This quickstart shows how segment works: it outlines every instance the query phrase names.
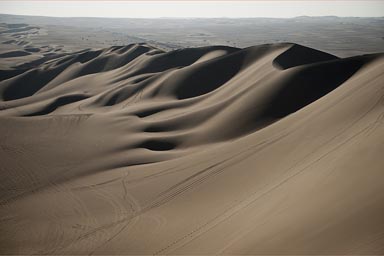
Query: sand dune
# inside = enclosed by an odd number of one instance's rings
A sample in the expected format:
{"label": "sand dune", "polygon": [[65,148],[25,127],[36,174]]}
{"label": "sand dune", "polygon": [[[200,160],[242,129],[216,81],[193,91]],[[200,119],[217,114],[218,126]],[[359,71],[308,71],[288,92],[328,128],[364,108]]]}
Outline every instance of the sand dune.
{"label": "sand dune", "polygon": [[0,91],[0,191],[0,253],[5,254],[316,254],[384,254],[384,171],[384,99],[384,54],[374,54],[342,58],[296,44],[282,43],[256,46],[242,49],[225,46],[215,46],[183,49],[166,52],[146,44],[135,44],[96,50],[85,50],[47,60],[33,68],[16,71],[8,70],[1,74]]}
{"label": "sand dune", "polygon": [[23,56],[30,55],[30,53],[26,51],[12,51],[10,52],[2,53],[0,54],[0,58],[6,58],[15,57],[19,57]]}

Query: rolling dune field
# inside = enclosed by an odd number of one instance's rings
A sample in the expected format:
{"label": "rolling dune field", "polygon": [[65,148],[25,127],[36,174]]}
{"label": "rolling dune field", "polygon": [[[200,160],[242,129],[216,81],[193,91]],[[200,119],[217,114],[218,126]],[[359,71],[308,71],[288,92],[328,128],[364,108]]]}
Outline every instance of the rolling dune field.
{"label": "rolling dune field", "polygon": [[[343,58],[297,44],[289,43],[266,44],[242,48],[226,46],[208,46],[167,51],[142,43],[66,53],[22,69],[1,70],[0,95],[0,254],[77,254],[114,255],[119,254],[154,255],[175,254],[280,255],[284,254],[299,255],[384,254],[384,54],[369,54]],[[27,57],[39,50],[2,53],[0,57]]]}

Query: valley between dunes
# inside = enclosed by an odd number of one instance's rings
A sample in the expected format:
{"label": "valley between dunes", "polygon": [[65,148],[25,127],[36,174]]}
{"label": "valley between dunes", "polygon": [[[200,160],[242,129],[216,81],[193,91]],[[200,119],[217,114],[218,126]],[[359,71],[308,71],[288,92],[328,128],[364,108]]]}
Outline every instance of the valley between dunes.
{"label": "valley between dunes", "polygon": [[0,254],[201,254],[383,254],[384,248],[384,54],[372,54],[340,59],[335,56],[296,44],[282,43],[256,46],[243,49],[221,46],[182,49],[166,52],[146,44],[137,44],[77,52],[47,61],[34,68],[18,71],[4,69],[0,85]]}

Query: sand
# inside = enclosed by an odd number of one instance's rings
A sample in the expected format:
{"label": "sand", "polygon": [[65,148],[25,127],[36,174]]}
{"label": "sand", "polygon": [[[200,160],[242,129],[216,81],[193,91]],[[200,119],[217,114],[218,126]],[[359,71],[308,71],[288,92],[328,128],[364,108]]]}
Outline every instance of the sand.
{"label": "sand", "polygon": [[40,55],[49,53],[71,52],[88,48],[106,48],[112,46],[146,42],[159,48],[170,50],[191,47],[223,45],[242,48],[268,43],[293,42],[333,54],[340,57],[348,57],[365,54],[384,52],[384,17],[347,17],[325,16],[312,17],[306,16],[291,18],[170,18],[129,18],[73,17],[69,18],[59,17],[10,15],[0,13],[0,53],[2,47],[8,46],[14,50],[21,50],[25,47],[42,48]]}
{"label": "sand", "polygon": [[[70,53],[39,63],[34,67],[3,71],[0,86],[0,231],[0,254],[9,254],[235,254],[239,255],[252,254],[384,254],[384,157],[384,54],[372,54],[343,58],[295,44],[281,43],[254,46],[242,49],[228,46],[214,46],[183,49],[167,52],[147,44],[136,44]],[[34,55],[38,50],[24,51]]]}

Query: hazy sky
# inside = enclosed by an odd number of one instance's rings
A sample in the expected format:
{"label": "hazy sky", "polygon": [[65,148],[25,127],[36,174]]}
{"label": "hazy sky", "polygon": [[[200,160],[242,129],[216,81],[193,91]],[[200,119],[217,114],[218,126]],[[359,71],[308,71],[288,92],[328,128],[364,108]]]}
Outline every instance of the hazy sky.
{"label": "hazy sky", "polygon": [[329,15],[342,16],[352,16],[371,17],[384,16],[384,1],[337,1],[333,0],[325,1],[261,1],[73,1],[52,1],[47,0],[43,1],[4,1],[0,0],[0,13],[12,14],[50,16],[67,17],[130,17],[137,18],[176,17],[293,17],[305,15],[310,16],[325,16]]}

